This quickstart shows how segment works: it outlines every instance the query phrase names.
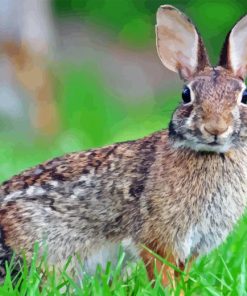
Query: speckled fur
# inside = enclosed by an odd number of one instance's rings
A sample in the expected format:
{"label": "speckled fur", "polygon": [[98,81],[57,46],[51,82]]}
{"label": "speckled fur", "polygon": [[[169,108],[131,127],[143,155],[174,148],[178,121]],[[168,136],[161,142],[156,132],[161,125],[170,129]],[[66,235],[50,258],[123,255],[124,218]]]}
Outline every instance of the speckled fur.
{"label": "speckled fur", "polygon": [[[68,155],[42,165],[41,179],[34,174],[40,166],[14,177],[1,187],[1,205],[0,209],[1,225],[4,235],[3,244],[17,253],[24,249],[30,259],[34,242],[38,241],[42,245],[46,242],[51,264],[62,265],[68,256],[78,253],[83,260],[108,242],[120,242],[129,236],[138,248],[142,244],[148,244],[155,240],[165,249],[171,249],[179,260],[184,261],[188,256],[207,252],[221,243],[226,237],[242,214],[246,205],[247,187],[245,181],[247,177],[247,146],[233,150],[231,154],[222,156],[218,154],[194,151],[187,149],[174,149],[168,139],[167,131],[161,131],[141,140],[111,146],[82,154],[78,153]],[[67,171],[78,172],[71,175],[71,180],[54,177],[52,162],[56,171],[60,171],[66,162]],[[89,159],[94,157],[99,160],[93,164]],[[41,181],[43,174],[47,174],[46,182]],[[106,158],[105,150],[112,152]],[[86,162],[81,167],[80,158]],[[26,179],[31,183],[25,186]]]}
{"label": "speckled fur", "polygon": [[[32,256],[33,246],[36,241],[40,244],[41,250],[48,248],[48,261],[51,265],[62,266],[69,255],[77,255],[88,265],[96,265],[95,258],[102,256],[121,242],[128,241],[130,248],[141,255],[143,244],[162,254],[171,254],[178,266],[182,266],[188,257],[207,253],[224,241],[245,210],[247,199],[247,131],[247,107],[240,103],[239,98],[244,87],[241,79],[233,75],[231,71],[220,66],[214,68],[209,65],[186,81],[194,95],[194,99],[191,104],[180,104],[174,113],[168,130],[161,131],[139,140],[120,143],[97,149],[65,155],[31,168],[3,183],[0,190],[0,277],[4,275],[4,262],[9,259],[13,251],[19,254],[24,250],[28,259]],[[201,128],[204,123],[222,116],[230,128],[226,135],[219,136],[217,146],[209,146],[215,137],[204,132]],[[200,46],[200,56],[204,49]]]}

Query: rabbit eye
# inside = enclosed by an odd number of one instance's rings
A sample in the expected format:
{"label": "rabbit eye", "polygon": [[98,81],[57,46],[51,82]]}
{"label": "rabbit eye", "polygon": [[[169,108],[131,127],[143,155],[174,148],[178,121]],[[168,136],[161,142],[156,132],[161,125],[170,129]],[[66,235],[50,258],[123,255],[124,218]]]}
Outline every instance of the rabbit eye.
{"label": "rabbit eye", "polygon": [[245,89],[242,95],[241,102],[242,103],[247,105],[247,89]]}
{"label": "rabbit eye", "polygon": [[191,95],[189,87],[185,86],[182,92],[182,98],[184,103],[186,104],[191,102]]}

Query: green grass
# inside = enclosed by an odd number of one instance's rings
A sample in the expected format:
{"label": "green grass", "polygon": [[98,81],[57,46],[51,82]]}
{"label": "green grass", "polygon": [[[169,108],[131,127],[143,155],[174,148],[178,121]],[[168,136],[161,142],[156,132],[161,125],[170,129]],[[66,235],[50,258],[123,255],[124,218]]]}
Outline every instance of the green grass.
{"label": "green grass", "polygon": [[[186,282],[181,274],[182,279],[174,291],[161,285],[158,273],[157,279],[153,284],[148,281],[144,265],[142,262],[132,266],[132,273],[127,276],[122,274],[122,264],[125,254],[120,252],[118,264],[114,269],[109,262],[105,271],[99,266],[94,276],[86,276],[81,284],[69,276],[66,270],[70,262],[65,267],[58,277],[54,270],[48,270],[45,260],[37,261],[37,257],[35,254],[31,265],[28,266],[24,260],[22,271],[16,276],[11,278],[10,273],[13,263],[10,264],[5,282],[0,288],[0,295],[13,296],[21,295],[25,296],[38,295],[95,295],[99,296],[114,295],[171,295],[172,291],[178,296],[181,290],[185,291],[185,295],[246,295],[246,232],[245,227],[246,219],[244,219],[233,234],[229,238],[226,243],[209,255],[201,258],[195,262],[191,271],[189,280]],[[34,254],[38,253],[35,250]]]}
{"label": "green grass", "polygon": [[[69,69],[62,72],[59,79],[63,87],[60,91],[60,108],[63,120],[63,131],[54,139],[45,141],[40,139],[24,140],[18,135],[14,138],[1,137],[0,154],[0,180],[4,180],[19,171],[45,160],[69,151],[82,150],[91,147],[100,146],[117,141],[137,138],[167,126],[172,111],[177,102],[179,91],[171,91],[165,95],[161,93],[156,94],[155,103],[147,103],[134,106],[118,102],[109,88],[106,90],[99,72],[79,69]],[[84,278],[83,287],[66,274],[66,266],[60,277],[57,277],[53,271],[46,271],[46,281],[42,280],[42,271],[46,265],[44,260],[41,265],[34,259],[30,267],[24,262],[22,271],[18,278],[10,278],[10,265],[5,282],[0,288],[0,295],[12,296],[17,295],[29,296],[40,295],[131,295],[170,295],[168,289],[164,289],[160,283],[159,278],[153,285],[148,281],[144,266],[141,262],[133,268],[131,275],[126,278],[121,276],[123,253],[121,253],[118,268],[111,268],[110,263],[105,271],[99,267],[95,275]],[[247,295],[246,275],[247,233],[246,224],[247,218],[244,218],[236,228],[234,232],[222,246],[208,255],[196,261],[190,273],[190,278],[186,283],[182,280],[176,290],[176,296],[182,288],[188,295]]]}

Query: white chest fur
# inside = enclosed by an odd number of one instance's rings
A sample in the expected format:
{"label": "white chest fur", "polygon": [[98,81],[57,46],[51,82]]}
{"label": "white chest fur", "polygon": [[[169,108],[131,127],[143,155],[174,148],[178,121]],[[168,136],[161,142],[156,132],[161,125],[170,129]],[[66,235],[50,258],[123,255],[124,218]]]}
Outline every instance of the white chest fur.
{"label": "white chest fur", "polygon": [[185,261],[190,255],[201,255],[207,253],[221,244],[232,230],[244,212],[247,202],[247,186],[244,184],[238,185],[234,184],[234,179],[233,183],[223,184],[217,188],[217,193],[212,193],[212,196],[201,197],[204,199],[200,213],[197,219],[194,219],[185,235],[180,236],[179,232],[175,240],[175,251],[178,255],[180,260]]}
{"label": "white chest fur", "polygon": [[93,251],[90,255],[86,257],[82,264],[79,264],[77,270],[78,268],[79,278],[83,278],[84,273],[85,274],[93,275],[96,271],[98,265],[100,265],[104,270],[110,261],[112,268],[115,268],[118,262],[119,256],[121,254],[121,250],[120,245],[124,253],[124,268],[127,261],[136,261],[139,257],[139,253],[137,248],[133,242],[131,238],[126,238],[120,243],[105,242],[101,247]]}

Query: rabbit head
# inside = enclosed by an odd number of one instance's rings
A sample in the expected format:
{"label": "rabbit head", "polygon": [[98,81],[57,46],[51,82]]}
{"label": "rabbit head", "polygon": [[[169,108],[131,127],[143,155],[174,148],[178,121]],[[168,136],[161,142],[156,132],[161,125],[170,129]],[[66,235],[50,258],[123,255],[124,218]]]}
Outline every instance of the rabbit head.
{"label": "rabbit head", "polygon": [[163,64],[169,69],[178,73],[185,83],[181,97],[181,102],[173,114],[169,127],[169,132],[170,138],[176,147],[187,147],[197,151],[210,151],[219,153],[223,153],[233,148],[243,145],[243,141],[247,143],[247,92],[244,80],[247,74],[247,15],[240,19],[227,36],[221,54],[219,64],[215,67],[210,65],[207,53],[202,40],[195,27],[192,23],[185,15],[175,8],[169,5],[164,5],[159,8],[157,14],[157,23],[156,27],[157,47],[158,54]]}

